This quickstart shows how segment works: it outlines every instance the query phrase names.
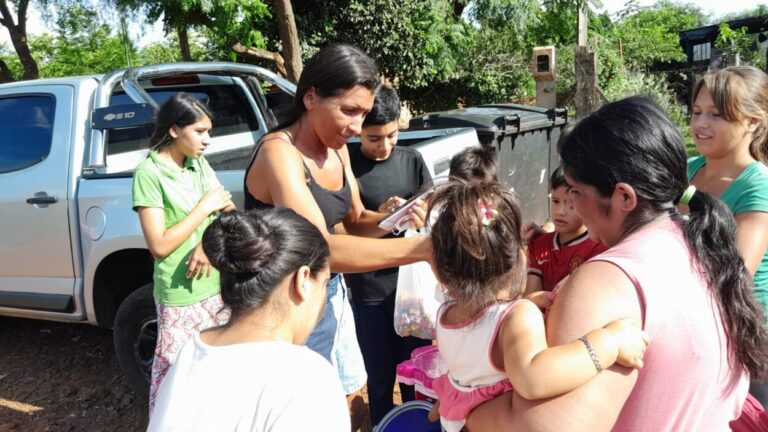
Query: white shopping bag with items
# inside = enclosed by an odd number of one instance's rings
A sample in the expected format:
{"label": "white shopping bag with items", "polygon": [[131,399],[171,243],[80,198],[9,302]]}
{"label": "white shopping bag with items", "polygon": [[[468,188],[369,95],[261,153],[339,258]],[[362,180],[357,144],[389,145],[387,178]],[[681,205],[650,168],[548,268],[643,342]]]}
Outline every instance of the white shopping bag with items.
{"label": "white shopping bag with items", "polygon": [[[436,278],[429,263],[425,261],[399,267],[394,313],[394,327],[397,334],[403,337],[410,336],[431,340],[435,338],[435,321],[437,312],[445,297],[442,288]],[[405,237],[424,236],[420,232],[408,229],[405,233]]]}

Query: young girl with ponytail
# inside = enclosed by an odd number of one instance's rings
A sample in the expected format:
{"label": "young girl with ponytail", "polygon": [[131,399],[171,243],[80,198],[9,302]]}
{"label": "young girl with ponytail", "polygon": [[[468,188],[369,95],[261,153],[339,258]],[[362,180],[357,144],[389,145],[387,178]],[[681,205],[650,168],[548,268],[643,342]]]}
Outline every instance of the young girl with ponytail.
{"label": "young girl with ponytail", "polygon": [[527,399],[543,399],[571,391],[598,375],[602,368],[618,363],[628,367],[642,367],[647,340],[636,321],[617,319],[558,346],[548,347],[543,317],[536,304],[521,297],[525,287],[526,258],[520,237],[521,213],[516,197],[498,182],[454,181],[439,189],[432,198],[431,205],[441,211],[430,231],[435,272],[438,279],[454,300],[444,303],[437,313],[436,338],[440,353],[448,368],[448,373],[435,380],[434,387],[440,401],[439,410],[443,427],[447,432],[460,432],[467,414],[480,403],[513,389]]}

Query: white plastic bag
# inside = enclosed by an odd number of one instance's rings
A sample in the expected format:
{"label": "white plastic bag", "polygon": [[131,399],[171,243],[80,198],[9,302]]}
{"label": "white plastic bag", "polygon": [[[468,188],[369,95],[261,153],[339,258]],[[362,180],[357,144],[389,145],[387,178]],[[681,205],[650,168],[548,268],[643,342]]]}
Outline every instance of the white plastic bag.
{"label": "white plastic bag", "polygon": [[[435,320],[437,312],[444,299],[444,294],[428,262],[423,261],[399,267],[394,313],[394,327],[397,334],[403,337],[410,336],[431,340],[435,338]],[[405,237],[419,236],[424,234],[411,230],[405,231]]]}

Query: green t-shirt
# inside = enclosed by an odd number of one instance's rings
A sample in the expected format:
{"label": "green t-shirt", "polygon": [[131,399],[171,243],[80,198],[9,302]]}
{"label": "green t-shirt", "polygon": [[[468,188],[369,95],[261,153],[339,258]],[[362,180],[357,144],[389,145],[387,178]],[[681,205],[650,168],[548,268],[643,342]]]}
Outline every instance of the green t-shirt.
{"label": "green t-shirt", "polygon": [[[751,211],[768,212],[768,167],[761,162],[755,161],[746,168],[726,189],[719,198],[730,208],[734,215]],[[768,311],[768,249],[763,257],[754,277],[756,296],[763,306],[765,311]],[[688,164],[688,177],[690,181],[695,175],[706,163],[705,157],[701,156],[689,159]]]}
{"label": "green t-shirt", "polygon": [[[184,167],[180,168],[171,162],[159,157],[156,151],[151,151],[148,156],[137,168],[133,177],[132,202],[134,211],[139,207],[160,208],[164,209],[165,225],[167,229],[177,224],[192,210],[207,191],[220,184],[211,167],[203,157],[196,159],[186,158]],[[218,272],[213,268],[209,277],[204,276],[200,279],[185,277],[188,269],[186,261],[191,252],[202,239],[203,232],[216,218],[216,213],[212,213],[177,249],[163,259],[154,259],[154,297],[158,303],[169,306],[184,306],[196,303],[220,292]]]}

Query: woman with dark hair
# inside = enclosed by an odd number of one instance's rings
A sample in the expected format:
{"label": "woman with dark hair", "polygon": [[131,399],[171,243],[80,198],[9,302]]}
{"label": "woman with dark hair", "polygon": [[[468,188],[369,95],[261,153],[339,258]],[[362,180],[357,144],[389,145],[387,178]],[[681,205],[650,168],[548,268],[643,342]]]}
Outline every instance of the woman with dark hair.
{"label": "woman with dark hair", "polygon": [[[298,84],[295,99],[295,114],[291,122],[266,136],[258,143],[245,178],[245,207],[279,206],[291,208],[314,224],[323,234],[330,246],[332,278],[328,286],[328,303],[325,314],[306,344],[337,366],[342,385],[353,401],[363,399],[353,394],[365,385],[366,377],[362,357],[356,338],[352,313],[340,272],[360,272],[392,267],[429,259],[430,249],[427,238],[371,239],[387,233],[376,226],[383,214],[365,210],[350,163],[346,140],[361,133],[363,120],[372,107],[380,82],[375,64],[369,57],[354,47],[336,44],[323,48],[306,62]],[[347,235],[335,234],[333,226],[342,221]],[[424,211],[416,207],[414,215],[423,219]]]}
{"label": "woman with dark hair", "polygon": [[209,132],[212,126],[212,115],[205,104],[191,95],[178,92],[162,105],[157,112],[154,131],[150,139],[150,153],[133,174],[132,207],[137,212],[148,248],[155,259],[153,282],[158,319],[158,336],[152,368],[149,407],[151,414],[158,386],[180,349],[196,332],[224,323],[228,318],[228,312],[222,309],[217,272],[212,269],[200,243],[204,230],[216,217],[219,211],[234,209],[230,193],[222,187],[203,155],[210,142]]}
{"label": "woman with dark hair", "polygon": [[[765,164],[768,159],[768,74],[752,66],[736,66],[708,73],[699,79],[693,88],[692,99],[693,111],[690,124],[694,142],[701,156],[689,160],[689,179],[697,188],[721,199],[735,215],[737,226],[737,243],[739,251],[749,271],[754,276],[754,291],[765,312],[768,307],[768,168]],[[750,390],[764,406],[768,406],[768,384],[754,381]]]}
{"label": "woman with dark hair", "polygon": [[232,311],[228,324],[199,333],[184,347],[161,386],[148,431],[212,431],[295,431],[312,430],[347,431],[350,425],[343,393],[333,368],[316,353],[302,346],[324,311],[326,285],[330,277],[328,244],[316,227],[290,209],[275,208],[252,211],[224,213],[206,229],[203,239],[204,251],[221,274],[221,295],[224,305]]}
{"label": "woman with dark hair", "polygon": [[[726,207],[712,196],[689,187],[686,171],[686,155],[681,134],[657,105],[645,98],[635,97],[608,104],[578,123],[559,149],[575,211],[582,217],[591,235],[610,248],[582,265],[562,284],[547,318],[547,334],[550,344],[561,344],[619,317],[639,319],[651,340],[644,358],[644,369],[636,371],[615,365],[573,392],[545,401],[528,401],[515,395],[510,409],[510,398],[499,398],[476,409],[468,423],[472,431],[519,430],[623,430],[644,431],[695,430],[729,430],[729,422],[739,417],[748,389],[749,377],[765,377],[768,371],[768,334],[763,324],[762,313],[752,293],[751,280],[735,244],[735,221]],[[685,218],[676,214],[675,203],[687,204],[691,213]]]}

